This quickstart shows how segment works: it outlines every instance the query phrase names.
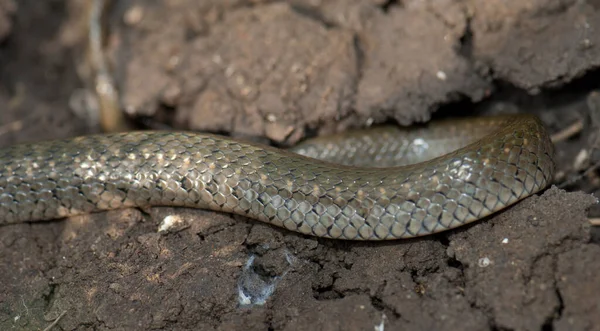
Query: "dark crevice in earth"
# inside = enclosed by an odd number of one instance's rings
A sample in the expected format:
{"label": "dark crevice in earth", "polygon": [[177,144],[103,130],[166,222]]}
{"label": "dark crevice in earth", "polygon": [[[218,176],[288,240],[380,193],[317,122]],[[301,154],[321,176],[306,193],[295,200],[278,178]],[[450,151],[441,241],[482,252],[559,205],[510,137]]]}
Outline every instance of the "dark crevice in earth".
{"label": "dark crevice in earth", "polygon": [[460,45],[457,53],[462,57],[468,60],[472,64],[473,54],[472,56],[473,48],[473,40],[472,21],[471,17],[467,16],[465,24],[465,29],[463,34],[459,40]]}
{"label": "dark crevice in earth", "polygon": [[391,312],[394,317],[399,318],[400,318],[400,315],[398,314],[392,309],[386,305],[384,303],[380,297],[381,297],[387,285],[387,280],[383,280],[383,281],[378,287],[374,295],[369,295],[370,300],[371,304],[375,309],[379,311],[384,312],[388,311]]}
{"label": "dark crevice in earth", "polygon": [[553,324],[554,318],[555,320],[554,316],[549,316],[547,320],[545,321],[541,327],[541,331],[553,331],[554,329]]}
{"label": "dark crevice in earth", "polygon": [[325,300],[340,299],[345,297],[344,293],[334,290],[334,286],[336,281],[339,277],[337,274],[333,274],[331,284],[323,287],[313,288],[313,298],[319,301]]}
{"label": "dark crevice in earth", "polygon": [[474,115],[477,111],[477,104],[469,99],[463,99],[459,100],[451,101],[439,106],[436,111],[431,114],[431,120],[433,121],[442,120],[448,118],[454,117],[469,116]]}
{"label": "dark crevice in earth", "polygon": [[[452,256],[447,256],[446,261],[446,265],[449,267],[460,271],[460,278],[452,282],[458,282],[463,289],[466,283],[465,278],[465,267],[462,262],[457,259],[456,257]],[[450,243],[449,234],[441,233],[438,238],[438,240],[443,246],[446,251],[449,249]],[[464,291],[461,291],[462,296],[465,296]]]}
{"label": "dark crevice in earth", "polygon": [[321,301],[337,299],[341,299],[345,297],[343,294],[333,289],[333,284],[324,287],[313,289],[313,296],[316,300]]}
{"label": "dark crevice in earth", "polygon": [[552,324],[553,320],[554,319],[550,318],[542,325],[541,330],[542,331],[553,331],[554,329]]}
{"label": "dark crevice in earth", "polygon": [[449,233],[444,232],[440,232],[440,233],[434,235],[432,238],[434,238],[443,246],[447,249],[448,248],[450,244]]}
{"label": "dark crevice in earth", "polygon": [[[412,282],[415,284],[415,288],[413,288],[414,292],[420,297],[424,294],[423,293],[419,288],[422,286],[422,282],[419,279],[419,270],[410,268],[408,271],[410,274]],[[427,274],[429,274],[430,273],[423,269],[422,274],[423,276]]]}
{"label": "dark crevice in earth", "polygon": [[[369,295],[369,291],[364,289],[356,288],[352,289],[348,289],[343,291],[336,291],[334,290],[331,292],[337,296],[331,298],[332,299],[342,299],[349,296],[360,295]],[[330,300],[330,298],[324,298],[322,299],[319,300]]]}
{"label": "dark crevice in earth", "polygon": [[570,82],[559,87],[548,86],[548,84],[544,84],[538,93],[534,94],[530,93],[527,89],[515,85],[511,82],[500,78],[494,80],[495,91],[494,95],[496,99],[501,99],[516,100],[519,105],[530,105],[545,99],[553,101],[551,103],[566,104],[571,103],[581,99],[582,95],[586,95],[593,90],[600,88],[600,67],[590,71],[578,78],[574,79]]}
{"label": "dark crevice in earth", "polygon": [[377,290],[376,295],[368,295],[372,306],[377,310],[381,312],[386,316],[388,320],[395,320],[393,319],[399,320],[403,317],[394,309],[385,303],[379,296],[385,286],[386,282]]}
{"label": "dark crevice in earth", "polygon": [[[196,233],[196,236],[203,241],[204,241],[206,237],[214,235],[224,231],[230,231],[231,223],[222,223],[224,224],[214,226],[209,228],[205,231],[202,231],[202,233]],[[249,226],[246,234],[246,238],[247,238],[250,232],[251,227],[250,228]],[[238,221],[234,219],[236,222]]]}
{"label": "dark crevice in earth", "polygon": [[451,91],[445,94],[443,102],[437,102],[433,103],[430,107],[431,118],[433,121],[434,118],[438,119],[446,117],[451,117],[456,116],[456,114],[464,113],[469,111],[469,109],[473,109],[480,102],[474,103],[468,95],[462,92],[458,91]]}
{"label": "dark crevice in earth", "polygon": [[457,269],[461,271],[461,276],[464,276],[464,265],[458,260],[454,257],[448,257],[446,261],[449,267]]}
{"label": "dark crevice in earth", "polygon": [[263,245],[257,243],[253,243],[251,244],[244,244],[244,245],[246,249],[249,254],[253,254],[259,256],[264,256],[264,255],[268,249],[264,249]]}
{"label": "dark crevice in earth", "polygon": [[365,53],[363,45],[362,45],[360,36],[354,33],[353,42],[353,47],[355,51],[356,55],[356,61],[355,65],[356,65],[357,76],[355,82],[355,90],[358,90],[357,86],[361,80],[362,82],[364,64],[365,62]]}
{"label": "dark crevice in earth", "polygon": [[381,5],[381,7],[385,13],[386,12],[390,10],[390,7],[397,7],[401,8],[404,6],[402,2],[403,1],[395,0],[389,0],[385,2]]}
{"label": "dark crevice in earth", "polygon": [[[572,104],[586,97],[590,92],[600,89],[600,68],[589,71],[584,75],[559,88],[548,86],[543,87],[535,94],[525,88],[520,87],[505,79],[495,77],[492,83],[493,89],[492,96],[480,102],[475,103],[469,99],[465,99],[449,102],[442,105],[432,115],[432,119],[442,119],[448,117],[473,116],[480,116],[490,112],[490,106],[500,103],[506,103],[511,104],[525,112],[532,113],[539,113],[547,109],[550,104],[555,108]],[[488,75],[493,78],[496,74],[492,68],[489,68]],[[563,127],[569,124],[564,122]]]}
{"label": "dark crevice in earth", "polygon": [[370,296],[371,305],[377,310],[380,311],[385,311],[386,309],[386,308],[381,299],[377,297],[374,296]]}
{"label": "dark crevice in earth", "polygon": [[[561,82],[563,85],[560,87],[548,89],[543,91],[548,96],[555,96],[557,92],[564,93],[569,96],[572,96],[571,99],[575,99],[583,93],[586,94],[592,90],[596,90],[600,89],[600,67],[598,67],[588,71],[580,77],[576,78],[572,80],[568,83]],[[560,96],[556,96],[555,99],[560,100]]]}
{"label": "dark crevice in earth", "polygon": [[558,288],[555,283],[555,292],[558,299],[559,304],[556,310],[555,309],[555,313],[544,325],[545,328],[547,324],[548,325],[548,329],[543,329],[546,330],[554,330],[554,327],[553,322],[561,318],[564,311],[564,301],[561,293],[559,288]]}
{"label": "dark crevice in earth", "polygon": [[253,263],[248,270],[259,277],[259,279],[266,283],[272,282],[271,281],[275,278],[279,276],[272,271],[274,270],[269,270],[263,265],[259,262],[260,263]]}
{"label": "dark crevice in earth", "polygon": [[[403,317],[397,311],[388,305],[384,303],[382,299],[377,295],[373,296],[369,296],[371,304],[375,309],[383,313],[387,316],[388,320],[391,316],[394,319],[400,319]],[[376,292],[380,294],[381,291]]]}
{"label": "dark crevice in earth", "polygon": [[[486,79],[492,78],[492,88],[493,92],[491,97],[480,102],[474,103],[468,97],[460,98],[449,98],[453,101],[443,103],[433,115],[442,114],[471,114],[479,112],[476,108],[484,110],[489,103],[505,101],[513,103],[525,110],[535,107],[540,108],[546,108],[545,105],[549,103],[562,105],[571,104],[594,90],[600,89],[600,67],[590,70],[578,78],[574,78],[566,84],[564,80],[570,78],[561,76],[537,86],[533,89],[516,85],[512,82],[501,77],[497,77],[498,73],[494,69],[491,64],[484,61],[478,64],[475,68],[481,68],[477,71]],[[456,53],[469,61],[474,67],[476,63],[473,59],[473,43],[472,18],[467,17],[464,34],[460,39],[460,46]]]}

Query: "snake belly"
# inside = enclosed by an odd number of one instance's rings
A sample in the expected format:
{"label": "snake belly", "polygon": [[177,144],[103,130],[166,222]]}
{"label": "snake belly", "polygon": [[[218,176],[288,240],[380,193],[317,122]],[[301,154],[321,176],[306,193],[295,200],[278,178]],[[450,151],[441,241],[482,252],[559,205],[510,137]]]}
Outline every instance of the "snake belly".
{"label": "snake belly", "polygon": [[[551,182],[554,170],[553,146],[540,120],[532,115],[505,116],[443,122],[418,129],[387,131],[374,138],[364,131],[349,138],[340,135],[312,140],[298,146],[294,152],[208,134],[184,132],[134,132],[80,137],[71,139],[16,145],[0,149],[0,224],[48,220],[127,207],[171,206],[201,208],[237,214],[308,235],[347,240],[386,240],[422,236],[454,228],[485,217],[545,188]],[[416,164],[397,166],[416,154]],[[349,160],[346,165],[337,163],[341,159]],[[374,162],[380,167],[366,167]]]}

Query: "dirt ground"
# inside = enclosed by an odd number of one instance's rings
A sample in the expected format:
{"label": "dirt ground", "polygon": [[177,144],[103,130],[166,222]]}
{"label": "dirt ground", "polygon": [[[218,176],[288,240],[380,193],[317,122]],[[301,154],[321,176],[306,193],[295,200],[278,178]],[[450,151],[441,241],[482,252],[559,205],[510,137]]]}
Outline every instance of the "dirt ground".
{"label": "dirt ground", "polygon": [[[107,49],[121,96],[122,107],[137,126],[209,131],[250,138],[286,147],[306,137],[386,122],[407,125],[446,116],[518,112],[537,113],[554,135],[580,121],[583,128],[557,144],[557,185],[498,214],[463,228],[415,240],[378,243],[358,243],[311,238],[235,216],[200,210],[163,208],[121,210],[51,222],[0,226],[0,330],[360,330],[600,330],[600,239],[587,219],[600,216],[596,195],[600,182],[594,170],[577,177],[600,158],[597,151],[600,75],[600,2],[593,0],[350,0],[162,0],[156,1],[120,0],[109,9]],[[80,111],[94,105],[87,101],[83,45],[85,38],[84,0],[0,0],[0,146],[98,132],[97,124]],[[157,231],[165,219],[182,220],[168,232]]]}

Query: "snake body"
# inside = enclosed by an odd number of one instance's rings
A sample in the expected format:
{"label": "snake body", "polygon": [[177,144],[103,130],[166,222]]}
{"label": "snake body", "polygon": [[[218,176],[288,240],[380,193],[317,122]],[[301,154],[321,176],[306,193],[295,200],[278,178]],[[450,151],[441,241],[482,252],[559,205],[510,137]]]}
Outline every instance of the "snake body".
{"label": "snake body", "polygon": [[[334,136],[324,140],[317,139],[300,145],[292,152],[214,135],[184,132],[133,132],[80,137],[71,139],[16,145],[0,149],[0,224],[48,220],[126,207],[172,206],[200,208],[237,214],[305,234],[321,237],[352,240],[386,240],[422,236],[454,228],[485,217],[543,189],[551,181],[554,171],[553,146],[540,120],[530,115],[487,117],[474,120],[449,121],[414,130],[385,130],[374,138],[361,131],[351,136]],[[400,162],[423,151],[433,153],[417,160],[417,164],[397,166]],[[376,162],[378,167],[366,167],[366,161]],[[344,159],[351,165],[337,164]]]}

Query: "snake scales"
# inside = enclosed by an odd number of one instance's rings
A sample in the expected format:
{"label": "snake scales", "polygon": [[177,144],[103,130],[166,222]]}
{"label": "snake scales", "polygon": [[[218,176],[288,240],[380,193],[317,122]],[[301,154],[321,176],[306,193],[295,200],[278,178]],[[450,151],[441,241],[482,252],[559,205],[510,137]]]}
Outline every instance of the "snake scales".
{"label": "snake scales", "polygon": [[[554,171],[553,146],[540,120],[528,114],[433,123],[427,127],[410,130],[382,129],[374,136],[365,131],[312,140],[296,147],[293,151],[313,157],[303,156],[287,151],[212,135],[182,132],[132,132],[17,145],[0,149],[0,224],[46,220],[125,207],[172,206],[201,208],[238,214],[308,235],[351,240],[383,240],[415,237],[451,229],[485,217],[543,189],[551,181]],[[417,164],[397,166],[408,160]],[[362,167],[374,162],[379,168]],[[343,161],[352,165],[334,164]],[[315,156],[332,162],[317,160]]]}

